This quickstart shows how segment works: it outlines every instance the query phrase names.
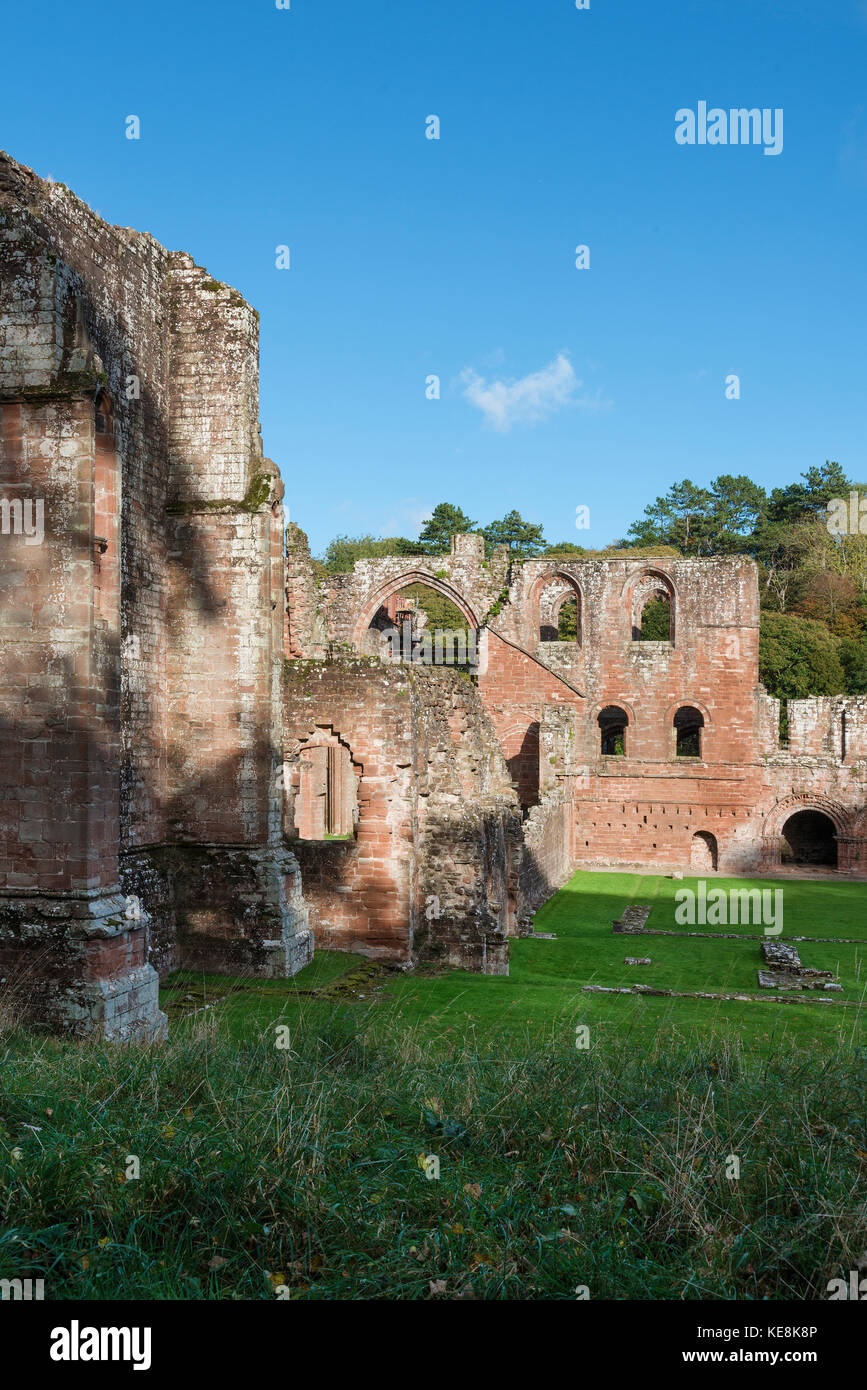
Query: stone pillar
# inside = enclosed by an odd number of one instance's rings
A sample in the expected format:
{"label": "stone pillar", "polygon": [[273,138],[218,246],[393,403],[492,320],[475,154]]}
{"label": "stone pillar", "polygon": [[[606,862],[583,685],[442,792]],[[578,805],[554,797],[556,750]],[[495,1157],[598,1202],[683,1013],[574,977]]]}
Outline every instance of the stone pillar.
{"label": "stone pillar", "polygon": [[177,366],[170,388],[168,503],[166,522],[168,565],[168,846],[165,853],[174,892],[178,967],[268,976],[292,973],[310,960],[312,949],[297,862],[282,839],[282,666],[284,593],[282,483],[275,465],[263,457],[258,425],[258,317],[236,292],[212,279],[186,255],[171,256],[172,354]]}
{"label": "stone pillar", "polygon": [[119,880],[119,524],[117,463],[108,401],[95,408],[93,394],[62,396],[32,389],[0,404],[0,497],[28,500],[43,518],[42,534],[0,534],[2,553],[0,620],[0,690],[3,752],[0,794],[0,970],[27,1017],[78,1033],[120,1040],[157,1038],[166,1030],[157,1002],[158,977],[147,961],[147,916],[121,892]]}

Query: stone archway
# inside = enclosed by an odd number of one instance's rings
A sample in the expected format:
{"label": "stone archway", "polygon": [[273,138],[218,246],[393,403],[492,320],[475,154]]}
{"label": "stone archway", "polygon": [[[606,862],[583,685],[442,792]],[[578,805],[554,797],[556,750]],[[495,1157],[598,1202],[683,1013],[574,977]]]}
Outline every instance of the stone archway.
{"label": "stone archway", "polygon": [[854,841],[848,814],[839,804],[825,797],[807,794],[793,794],[777,804],[766,818],[762,834],[762,863],[764,868],[805,867],[851,870]]}
{"label": "stone archway", "polygon": [[782,826],[780,851],[783,866],[827,867],[836,869],[838,862],[837,829],[832,819],[822,811],[809,808],[794,812]]}
{"label": "stone archway", "polygon": [[[674,644],[676,629],[676,597],[674,585],[669,577],[661,570],[648,569],[629,579],[624,587],[624,595],[628,595],[629,614],[632,640],[636,642],[651,640]],[[659,630],[648,630],[646,622],[648,614],[657,608],[651,627]]]}
{"label": "stone archway", "polygon": [[375,654],[368,649],[368,633],[379,612],[393,596],[413,586],[420,585],[440,595],[454,605],[465,621],[469,630],[477,633],[481,622],[472,606],[457,589],[438,575],[432,574],[425,569],[410,569],[392,577],[372,593],[367,595],[354,628],[352,642],[356,651]]}
{"label": "stone archway", "polygon": [[695,833],[692,837],[690,852],[690,868],[693,874],[699,875],[716,871],[718,867],[718,844],[715,836],[708,832],[701,831]]}

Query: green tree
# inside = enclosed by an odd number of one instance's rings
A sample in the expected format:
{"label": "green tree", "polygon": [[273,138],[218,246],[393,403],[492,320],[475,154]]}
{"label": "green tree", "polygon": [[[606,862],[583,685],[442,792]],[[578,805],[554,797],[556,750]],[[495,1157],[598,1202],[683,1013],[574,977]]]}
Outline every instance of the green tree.
{"label": "green tree", "polygon": [[628,533],[634,546],[672,545],[685,555],[728,553],[745,549],[745,543],[767,511],[767,497],[764,490],[745,475],[719,475],[708,488],[700,487],[688,479],[672,486],[667,493],[645,508],[644,518],[630,526]]}
{"label": "green tree", "polygon": [[751,535],[767,513],[768,499],[765,490],[745,475],[720,475],[712,482],[709,524],[710,538],[717,554],[743,549],[745,540]]}
{"label": "green tree", "polygon": [[421,531],[418,539],[426,548],[428,553],[436,555],[450,553],[451,539],[454,535],[471,533],[478,523],[470,520],[460,507],[444,502],[437,505]]}
{"label": "green tree", "polygon": [[579,545],[569,541],[563,541],[557,543],[547,544],[544,549],[544,555],[584,556],[587,552],[585,547]]}
{"label": "green tree", "polygon": [[659,497],[645,508],[644,518],[630,526],[627,534],[635,546],[673,545],[686,555],[702,554],[707,544],[712,497],[707,489],[699,487],[687,478],[671,487],[666,495]]}
{"label": "green tree", "polygon": [[760,678],[769,692],[779,698],[802,698],[812,695],[832,695],[845,693],[847,681],[840,655],[840,643],[821,622],[791,615],[766,612],[762,614],[760,630],[759,655]]}
{"label": "green tree", "polygon": [[394,555],[421,555],[426,553],[424,546],[418,542],[401,537],[382,538],[369,535],[354,537],[339,535],[331,540],[324,553],[321,562],[329,573],[344,573],[351,572],[356,560],[368,558],[381,558]]}
{"label": "green tree", "polygon": [[824,465],[811,467],[800,476],[804,481],[773,490],[770,496],[767,515],[770,522],[794,522],[806,514],[819,514],[824,512],[831,498],[847,496],[853,485],[838,462],[826,460]]}
{"label": "green tree", "polygon": [[845,639],[840,642],[840,658],[844,670],[846,682],[846,694],[867,694],[867,638],[863,637],[859,640]]}
{"label": "green tree", "polygon": [[513,557],[519,559],[536,557],[545,550],[543,527],[524,520],[517,510],[512,509],[501,520],[492,522],[481,530],[485,537],[486,547],[489,552],[497,545],[504,544],[509,546]]}
{"label": "green tree", "polygon": [[576,598],[567,598],[560,607],[558,618],[558,641],[576,641],[578,636],[577,625],[578,611]]}
{"label": "green tree", "polygon": [[649,600],[645,605],[641,615],[641,641],[670,641],[671,635],[671,611],[670,602],[667,598],[656,597]]}

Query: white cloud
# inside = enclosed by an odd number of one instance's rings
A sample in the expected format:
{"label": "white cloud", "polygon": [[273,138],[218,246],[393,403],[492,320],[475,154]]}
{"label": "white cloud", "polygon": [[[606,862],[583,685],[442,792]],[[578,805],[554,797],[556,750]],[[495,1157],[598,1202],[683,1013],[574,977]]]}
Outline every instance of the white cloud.
{"label": "white cloud", "polygon": [[433,509],[430,504],[425,505],[416,498],[403,498],[395,501],[390,510],[379,523],[381,530],[377,533],[386,536],[404,535],[413,538],[430,517]]}
{"label": "white cloud", "polygon": [[611,404],[598,398],[577,397],[576,393],[583,383],[576,376],[568,357],[562,352],[545,367],[522,378],[488,381],[470,367],[460,374],[464,397],[481,410],[488,425],[499,432],[507,432],[516,424],[531,424],[542,420],[569,404],[590,410],[605,408]]}

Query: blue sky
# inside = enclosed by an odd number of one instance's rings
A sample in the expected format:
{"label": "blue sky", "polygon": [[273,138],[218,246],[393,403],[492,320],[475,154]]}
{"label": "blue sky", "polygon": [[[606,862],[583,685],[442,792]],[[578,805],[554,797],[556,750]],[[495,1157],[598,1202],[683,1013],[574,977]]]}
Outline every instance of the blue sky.
{"label": "blue sky", "polygon": [[[671,481],[743,472],[770,487],[831,456],[859,480],[866,477],[867,0],[670,0],[591,0],[589,11],[563,0],[295,0],[283,11],[271,0],[155,0],[110,11],[52,0],[5,14],[0,146],[40,173],[66,183],[110,221],[146,230],[238,288],[261,312],[261,415],[266,452],[282,467],[290,510],[319,552],[334,533],[413,534],[436,501],[455,501],[482,524],[514,507],[545,526],[547,538],[601,546],[619,535]],[[784,150],[776,157],[755,146],[679,146],[674,139],[676,110],[708,106],[783,108]],[[591,530],[575,531],[576,506],[590,507]],[[141,140],[125,139],[125,117],[140,116]],[[590,245],[590,270],[575,269],[576,245]],[[725,399],[726,376],[739,375],[741,399]],[[277,246],[291,247],[291,270],[275,268]],[[425,398],[428,375],[441,377],[441,400]],[[425,139],[427,116],[440,117],[441,139]]]}

